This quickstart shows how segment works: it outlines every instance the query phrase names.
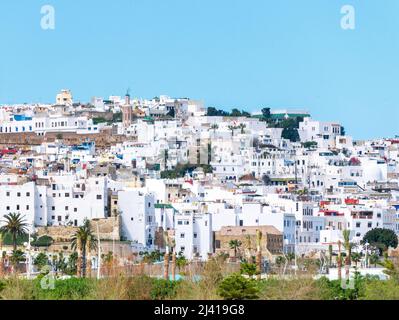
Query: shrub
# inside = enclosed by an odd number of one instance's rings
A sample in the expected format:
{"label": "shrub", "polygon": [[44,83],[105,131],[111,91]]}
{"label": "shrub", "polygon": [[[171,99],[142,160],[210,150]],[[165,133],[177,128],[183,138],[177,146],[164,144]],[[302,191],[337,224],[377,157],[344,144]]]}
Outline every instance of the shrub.
{"label": "shrub", "polygon": [[152,301],[153,300],[164,300],[173,298],[176,294],[176,288],[178,284],[178,282],[166,280],[164,279],[155,279],[150,293]]}
{"label": "shrub", "polygon": [[226,300],[248,300],[259,299],[258,295],[259,291],[255,280],[249,279],[244,278],[241,274],[232,274],[224,279],[220,284],[217,292],[220,296]]}
{"label": "shrub", "polygon": [[95,280],[90,279],[86,278],[72,278],[64,280],[56,280],[55,283],[54,289],[51,290],[47,289],[43,289],[40,282],[41,278],[35,279],[35,285],[37,292],[37,298],[41,300],[83,300],[88,299],[93,292],[95,288],[94,284]]}

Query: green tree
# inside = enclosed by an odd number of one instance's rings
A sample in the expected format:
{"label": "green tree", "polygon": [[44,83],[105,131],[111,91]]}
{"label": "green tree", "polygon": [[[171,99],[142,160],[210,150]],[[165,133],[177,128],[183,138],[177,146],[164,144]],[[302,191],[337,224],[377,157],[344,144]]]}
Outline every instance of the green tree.
{"label": "green tree", "polygon": [[361,261],[361,254],[357,252],[353,252],[351,255],[351,258],[354,263],[355,261],[355,267],[357,268],[358,263]]}
{"label": "green tree", "polygon": [[369,262],[372,266],[373,264],[375,268],[376,267],[379,261],[379,255],[378,255],[374,253],[370,255],[369,260]]}
{"label": "green tree", "polygon": [[49,264],[49,260],[46,254],[42,252],[35,257],[33,264],[39,269],[41,269]]}
{"label": "green tree", "polygon": [[230,125],[229,124],[228,128],[231,132],[232,138],[234,135],[234,131],[238,128],[236,126]]}
{"label": "green tree", "polygon": [[271,108],[264,108],[261,110],[262,114],[262,120],[266,121],[270,120],[271,116]]}
{"label": "green tree", "polygon": [[231,240],[229,241],[229,245],[230,249],[233,249],[234,251],[234,255],[235,259],[237,257],[237,253],[242,244],[242,242],[236,239],[235,240]]}
{"label": "green tree", "polygon": [[240,130],[241,134],[244,134],[245,132],[246,125],[242,123],[240,123],[238,127]]}
{"label": "green tree", "polygon": [[254,263],[242,262],[240,266],[240,273],[244,275],[248,275],[251,280],[257,273],[257,267],[256,263]]}
{"label": "green tree", "polygon": [[27,224],[24,219],[21,215],[20,213],[11,213],[5,216],[3,221],[4,225],[0,228],[0,232],[3,236],[8,233],[9,234],[11,234],[12,238],[13,247],[13,251],[17,251],[17,239],[19,236],[23,236],[27,234],[28,230],[27,229]]}
{"label": "green tree", "polygon": [[73,250],[77,251],[80,255],[81,261],[78,261],[78,271],[81,267],[81,276],[86,278],[86,274],[87,260],[86,262],[88,252],[92,250],[96,250],[97,246],[96,238],[94,234],[89,220],[85,219],[85,220],[82,226],[78,228],[78,229],[74,234],[71,239],[71,245]]}
{"label": "green tree", "polygon": [[346,279],[349,280],[350,275],[351,257],[351,251],[352,245],[350,242],[350,230],[346,229],[342,231],[342,232],[344,240],[344,248],[346,249],[345,264],[345,269]]}
{"label": "green tree", "polygon": [[396,248],[398,245],[398,240],[397,236],[394,231],[393,231],[389,229],[380,228],[376,228],[369,231],[365,234],[363,238],[362,243],[367,243],[367,242],[371,245],[377,247],[379,250],[381,256],[383,252],[383,251],[387,250],[389,247]]}
{"label": "green tree", "polygon": [[222,280],[218,287],[217,292],[223,299],[228,300],[251,300],[258,299],[259,290],[256,283],[253,279],[247,279],[239,274],[232,274]]}
{"label": "green tree", "polygon": [[21,250],[13,250],[12,255],[11,253],[10,261],[14,267],[14,272],[17,271],[16,269],[19,263],[25,261],[25,255],[23,251]]}
{"label": "green tree", "polygon": [[235,108],[233,109],[232,110],[230,115],[233,117],[238,117],[242,116],[241,111]]}

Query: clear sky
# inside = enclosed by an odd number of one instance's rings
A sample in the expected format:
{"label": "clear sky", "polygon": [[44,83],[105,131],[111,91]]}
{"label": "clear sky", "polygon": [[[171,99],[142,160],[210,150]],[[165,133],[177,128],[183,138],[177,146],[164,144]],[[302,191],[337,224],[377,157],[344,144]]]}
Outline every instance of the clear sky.
{"label": "clear sky", "polygon": [[[69,1],[65,0],[0,0],[0,103],[43,102],[54,102],[56,93],[63,88],[71,89],[76,100],[87,102],[93,96],[123,95],[129,87],[134,97],[151,98],[162,94],[204,100],[206,105],[227,109],[235,107],[252,111],[267,106],[274,108],[303,108],[309,110],[315,119],[340,121],[354,138],[384,137],[399,134],[399,0],[122,0],[107,1],[97,0]],[[340,25],[342,5],[351,4],[356,10],[356,30],[343,30]],[[46,3],[55,7],[55,30],[42,31],[40,9]]]}

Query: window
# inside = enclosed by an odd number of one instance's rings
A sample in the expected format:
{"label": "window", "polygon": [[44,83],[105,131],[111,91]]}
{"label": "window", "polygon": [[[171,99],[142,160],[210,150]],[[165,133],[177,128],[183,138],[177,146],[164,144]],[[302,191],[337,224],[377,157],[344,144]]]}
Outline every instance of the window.
{"label": "window", "polygon": [[65,211],[68,211],[69,209],[69,207],[67,206],[65,206]]}
{"label": "window", "polygon": [[16,210],[20,210],[20,205],[16,205]]}
{"label": "window", "polygon": [[52,211],[55,211],[55,206],[52,206]]}
{"label": "window", "polygon": [[28,206],[30,205],[26,205],[26,210],[29,210],[30,207]]}
{"label": "window", "polygon": [[26,197],[30,197],[30,192],[27,192],[26,195]]}
{"label": "window", "polygon": [[77,212],[77,208],[74,208],[74,212]]}
{"label": "window", "polygon": [[65,197],[70,197],[70,194],[69,193],[65,193]]}
{"label": "window", "polygon": [[181,233],[180,236],[180,238],[185,238],[185,233]]}
{"label": "window", "polygon": [[149,201],[148,206],[150,209],[151,207],[151,203]]}
{"label": "window", "polygon": [[97,200],[101,200],[102,199],[102,195],[97,195]]}
{"label": "window", "polygon": [[368,228],[371,228],[372,227],[372,223],[370,221],[368,224]]}
{"label": "window", "polygon": [[183,223],[183,221],[179,220],[178,223],[178,225],[182,225]]}
{"label": "window", "polygon": [[356,224],[356,228],[360,228],[361,225],[360,222],[357,222]]}
{"label": "window", "polygon": [[198,235],[196,234],[198,233],[194,233],[194,238],[197,238]]}
{"label": "window", "polygon": [[7,206],[6,209],[8,212],[10,210],[10,206]]}
{"label": "window", "polygon": [[55,216],[52,216],[52,220],[55,220]]}
{"label": "window", "polygon": [[185,225],[189,225],[189,221],[185,221],[184,223]]}
{"label": "window", "polygon": [[9,197],[10,196],[10,192],[6,192],[6,196]]}
{"label": "window", "polygon": [[62,217],[60,216],[58,216],[58,222],[62,221]]}
{"label": "window", "polygon": [[21,197],[21,193],[19,191],[17,194],[17,197]]}

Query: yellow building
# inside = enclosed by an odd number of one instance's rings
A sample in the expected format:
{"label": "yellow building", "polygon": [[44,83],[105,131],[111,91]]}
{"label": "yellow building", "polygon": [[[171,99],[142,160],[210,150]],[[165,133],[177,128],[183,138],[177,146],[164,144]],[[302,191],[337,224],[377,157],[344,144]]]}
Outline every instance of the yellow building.
{"label": "yellow building", "polygon": [[73,103],[72,94],[70,90],[61,90],[61,91],[56,97],[56,104],[59,105],[66,105],[71,106]]}

